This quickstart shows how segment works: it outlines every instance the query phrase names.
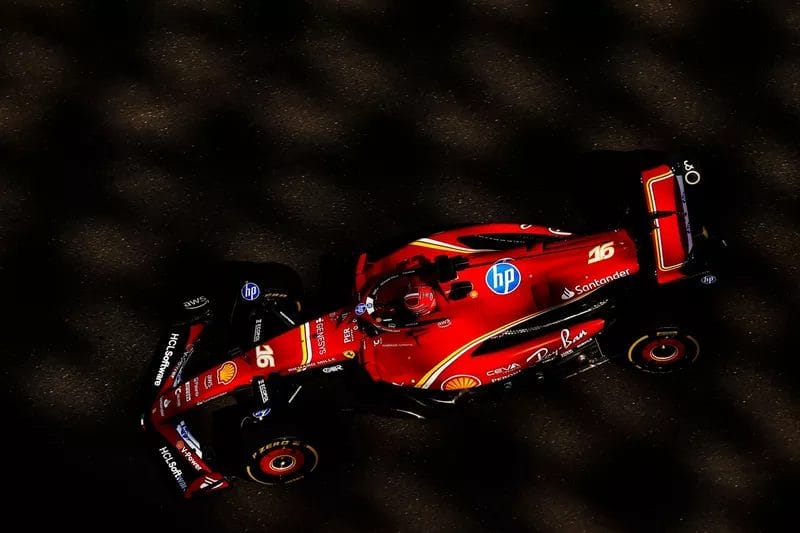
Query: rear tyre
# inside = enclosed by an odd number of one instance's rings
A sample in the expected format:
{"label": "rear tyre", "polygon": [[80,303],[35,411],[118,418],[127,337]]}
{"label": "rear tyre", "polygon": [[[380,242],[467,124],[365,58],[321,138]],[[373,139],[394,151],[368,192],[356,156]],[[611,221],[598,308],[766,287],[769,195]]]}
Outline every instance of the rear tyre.
{"label": "rear tyre", "polygon": [[649,373],[658,374],[666,374],[682,370],[694,364],[700,354],[700,344],[695,336],[680,327],[659,327],[648,331],[633,340],[628,346],[626,352],[627,361],[639,370]]}

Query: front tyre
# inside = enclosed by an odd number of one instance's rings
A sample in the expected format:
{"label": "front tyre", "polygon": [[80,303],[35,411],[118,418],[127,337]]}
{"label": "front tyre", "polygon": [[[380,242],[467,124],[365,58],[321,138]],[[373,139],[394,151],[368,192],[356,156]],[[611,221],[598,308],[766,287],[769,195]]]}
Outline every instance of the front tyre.
{"label": "front tyre", "polygon": [[675,372],[689,367],[698,359],[700,352],[700,345],[696,338],[680,328],[661,327],[648,332],[631,343],[627,350],[627,360],[638,369],[645,372],[657,374],[663,374]]}
{"label": "front tyre", "polygon": [[304,439],[293,436],[282,436],[264,440],[261,445],[253,447],[246,457],[245,472],[250,480],[267,485],[274,485],[285,484],[300,480],[315,470],[319,461],[319,454],[313,445]]}

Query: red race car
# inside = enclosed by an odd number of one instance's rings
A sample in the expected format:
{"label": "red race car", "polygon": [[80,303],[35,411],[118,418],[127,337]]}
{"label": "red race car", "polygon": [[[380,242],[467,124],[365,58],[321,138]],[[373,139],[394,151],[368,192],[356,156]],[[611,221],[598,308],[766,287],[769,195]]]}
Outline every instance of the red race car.
{"label": "red race car", "polygon": [[285,265],[230,263],[208,288],[181,299],[181,315],[167,331],[149,373],[142,427],[154,440],[161,460],[185,497],[218,491],[238,477],[269,485],[299,480],[317,467],[320,451],[307,432],[328,408],[340,410],[364,409],[421,418],[527,379],[532,382],[566,378],[615,359],[654,374],[686,368],[698,358],[702,331],[696,331],[702,293],[717,281],[716,253],[725,242],[711,236],[702,217],[701,174],[688,160],[645,168],[631,185],[638,199],[625,226],[583,235],[525,223],[491,223],[458,228],[419,238],[387,254],[361,254],[356,261],[353,299],[348,305],[314,317],[304,317],[300,278]]}

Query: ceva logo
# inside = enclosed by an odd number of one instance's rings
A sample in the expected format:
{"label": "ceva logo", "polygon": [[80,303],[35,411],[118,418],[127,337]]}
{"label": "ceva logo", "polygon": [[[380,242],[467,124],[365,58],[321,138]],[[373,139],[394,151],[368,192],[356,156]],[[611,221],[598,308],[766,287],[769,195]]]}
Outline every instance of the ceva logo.
{"label": "ceva logo", "polygon": [[521,275],[519,270],[515,265],[505,262],[495,263],[495,264],[487,270],[485,278],[486,285],[496,294],[503,295],[509,294],[517,289],[521,281]]}

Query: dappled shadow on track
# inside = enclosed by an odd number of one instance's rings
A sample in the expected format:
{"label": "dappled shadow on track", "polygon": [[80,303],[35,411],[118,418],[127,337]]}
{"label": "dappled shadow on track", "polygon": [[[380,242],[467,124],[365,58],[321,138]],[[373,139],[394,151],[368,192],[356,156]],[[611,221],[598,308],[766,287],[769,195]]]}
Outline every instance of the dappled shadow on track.
{"label": "dappled shadow on track", "polygon": [[[0,7],[0,48],[6,78],[0,87],[1,285],[7,310],[6,375],[14,431],[12,472],[20,510],[32,510],[46,496],[48,513],[35,512],[42,524],[100,522],[110,516],[141,527],[156,521],[176,528],[353,530],[764,530],[789,520],[788,492],[798,481],[797,361],[788,348],[798,310],[799,215],[796,134],[800,119],[797,89],[798,9],[790,2],[759,5],[715,2],[684,8],[661,2],[597,2],[579,17],[556,1],[528,9],[489,1],[386,4],[354,1],[275,8],[260,2],[130,2],[124,5],[41,0]],[[734,258],[713,302],[716,343],[693,374],[660,382],[617,367],[604,367],[552,391],[525,390],[447,419],[418,423],[359,417],[341,429],[339,454],[317,479],[283,490],[244,485],[203,503],[174,501],[156,457],[140,449],[134,392],[158,337],[169,281],[200,264],[222,259],[277,261],[295,266],[307,282],[311,309],[324,310],[347,295],[350,253],[458,224],[509,220],[578,230],[617,219],[625,163],[649,150],[674,152],[698,160],[718,192],[718,217]]]}

